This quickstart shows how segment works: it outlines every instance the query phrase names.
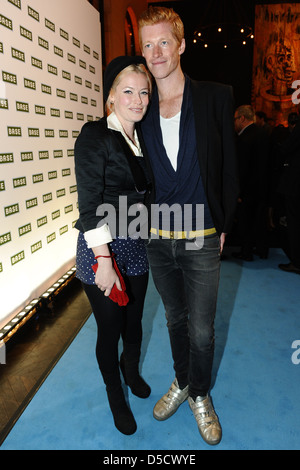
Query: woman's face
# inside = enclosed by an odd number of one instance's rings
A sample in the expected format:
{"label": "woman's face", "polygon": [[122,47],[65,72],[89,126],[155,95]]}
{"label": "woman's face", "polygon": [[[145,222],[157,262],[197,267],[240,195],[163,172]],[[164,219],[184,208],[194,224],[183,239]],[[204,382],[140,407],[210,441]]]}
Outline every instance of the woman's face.
{"label": "woman's face", "polygon": [[149,93],[148,82],[145,74],[137,72],[128,71],[124,73],[115,89],[110,91],[110,99],[114,106],[114,111],[124,128],[126,128],[126,124],[139,122],[142,119],[146,112],[149,101]]}

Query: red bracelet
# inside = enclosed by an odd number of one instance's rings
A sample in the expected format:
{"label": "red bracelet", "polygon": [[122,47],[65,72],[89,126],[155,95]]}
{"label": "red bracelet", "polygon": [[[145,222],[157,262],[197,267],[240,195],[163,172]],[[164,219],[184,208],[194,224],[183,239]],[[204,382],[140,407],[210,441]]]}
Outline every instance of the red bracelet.
{"label": "red bracelet", "polygon": [[114,253],[110,254],[112,255],[99,255],[95,256],[95,259],[102,258],[100,257],[105,258],[112,258],[114,257]]}

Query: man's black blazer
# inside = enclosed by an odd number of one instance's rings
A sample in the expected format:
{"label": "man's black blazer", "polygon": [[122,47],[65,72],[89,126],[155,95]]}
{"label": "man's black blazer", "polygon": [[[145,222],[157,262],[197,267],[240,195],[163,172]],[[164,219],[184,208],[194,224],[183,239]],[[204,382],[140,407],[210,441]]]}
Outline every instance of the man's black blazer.
{"label": "man's black blazer", "polygon": [[[230,232],[234,219],[239,191],[235,136],[233,119],[234,113],[232,91],[231,87],[211,82],[199,82],[191,80],[192,100],[193,100],[198,157],[202,181],[215,227],[219,234]],[[153,183],[155,182],[155,169],[152,169],[148,153],[143,142],[140,126],[137,127],[143,153],[146,159],[151,177]],[[149,204],[155,202],[155,184],[152,185],[152,192]],[[153,134],[153,139],[157,138]]]}

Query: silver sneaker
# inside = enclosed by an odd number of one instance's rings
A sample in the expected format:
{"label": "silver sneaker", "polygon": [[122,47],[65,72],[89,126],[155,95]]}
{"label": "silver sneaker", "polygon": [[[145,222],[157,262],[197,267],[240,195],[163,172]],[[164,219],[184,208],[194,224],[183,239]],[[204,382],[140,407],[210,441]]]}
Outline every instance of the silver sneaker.
{"label": "silver sneaker", "polygon": [[153,413],[154,418],[160,421],[166,420],[170,417],[176,412],[178,408],[188,397],[188,385],[182,390],[180,389],[178,384],[177,379],[175,379],[167,393],[157,402],[154,408]]}
{"label": "silver sneaker", "polygon": [[219,421],[212,404],[209,396],[206,396],[205,398],[198,396],[195,401],[190,397],[188,399],[189,404],[197,422],[199,431],[201,435],[205,442],[211,445],[216,445],[221,441],[222,435],[222,430]]}

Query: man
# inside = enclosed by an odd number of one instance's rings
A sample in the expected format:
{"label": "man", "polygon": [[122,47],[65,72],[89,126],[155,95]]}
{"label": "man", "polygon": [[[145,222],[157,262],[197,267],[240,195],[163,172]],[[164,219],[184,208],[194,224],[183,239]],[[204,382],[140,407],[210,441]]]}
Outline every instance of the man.
{"label": "man", "polygon": [[[171,217],[169,230],[165,230],[163,216],[156,220],[152,219],[151,236],[148,243],[148,253],[154,281],[164,303],[176,377],[169,390],[154,407],[154,417],[159,420],[165,420],[175,413],[181,403],[187,399],[197,421],[200,433],[208,444],[217,444],[221,441],[222,430],[209,395],[214,348],[214,321],[216,306],[220,264],[220,253],[223,248],[226,233],[230,230],[234,216],[238,192],[231,89],[226,86],[192,81],[181,69],[180,58],[185,49],[184,28],[180,17],[171,9],[160,7],[151,7],[139,18],[139,30],[141,50],[156,83],[149,112],[141,127],[145,145],[143,149],[153,182],[152,205],[181,208],[182,229],[187,229],[183,208],[192,208],[192,214],[188,219],[188,230],[178,230],[178,213]],[[197,211],[199,207],[204,208],[204,224],[198,224]]]}
{"label": "man", "polygon": [[262,129],[254,123],[255,114],[253,108],[249,105],[242,105],[235,110],[234,123],[237,136],[237,147],[240,189],[238,213],[238,231],[240,236],[241,246],[241,252],[232,254],[237,258],[246,261],[253,261],[254,248],[256,247],[255,253],[262,258],[267,258],[268,254],[267,229],[267,201],[269,185],[268,176],[269,137]]}

